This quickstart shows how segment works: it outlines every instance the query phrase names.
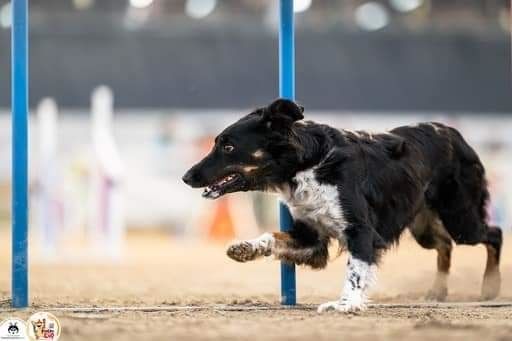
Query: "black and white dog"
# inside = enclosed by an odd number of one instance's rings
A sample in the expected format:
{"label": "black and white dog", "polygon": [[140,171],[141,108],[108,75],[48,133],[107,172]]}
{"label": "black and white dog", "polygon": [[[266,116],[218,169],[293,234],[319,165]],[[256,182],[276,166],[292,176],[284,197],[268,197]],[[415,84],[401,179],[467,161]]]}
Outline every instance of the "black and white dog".
{"label": "black and white dog", "polygon": [[183,181],[193,187],[205,187],[203,197],[214,199],[231,192],[259,190],[279,193],[290,208],[294,221],[293,229],[288,232],[266,233],[256,239],[240,242],[229,247],[227,255],[237,261],[244,262],[264,256],[274,255],[279,260],[319,268],[325,267],[328,259],[328,247],[330,240],[337,240],[349,253],[347,272],[340,299],[320,305],[318,311],[333,310],[346,312],[366,309],[368,288],[375,282],[376,266],[383,251],[397,242],[404,229],[408,228],[422,247],[437,250],[437,262],[438,272],[433,286],[428,295],[429,299],[444,300],[447,294],[447,276],[450,266],[452,243],[473,245],[483,243],[487,249],[487,261],[482,288],[482,299],[491,299],[497,296],[500,286],[499,260],[502,243],[501,229],[486,224],[486,205],[489,196],[482,163],[476,153],[456,130],[438,123],[425,123],[397,128],[383,134],[372,134],[362,131],[338,130],[325,125],[303,120],[303,108],[292,101],[279,99],[266,107],[255,110],[224,130],[216,139],[212,151],[184,175]]}

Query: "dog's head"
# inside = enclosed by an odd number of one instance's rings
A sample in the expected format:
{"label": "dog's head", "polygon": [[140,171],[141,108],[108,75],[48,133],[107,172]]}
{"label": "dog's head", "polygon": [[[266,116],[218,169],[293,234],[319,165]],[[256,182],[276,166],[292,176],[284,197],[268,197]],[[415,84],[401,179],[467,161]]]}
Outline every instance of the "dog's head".
{"label": "dog's head", "polygon": [[283,99],[278,99],[266,107],[255,110],[227,128],[216,137],[215,144],[209,154],[202,160],[191,168],[183,177],[183,181],[194,188],[205,187],[203,197],[215,199],[225,194],[239,191],[262,190],[281,184],[293,173],[297,163],[297,143],[294,143],[292,126],[294,122],[302,119],[304,108],[289,100]]}

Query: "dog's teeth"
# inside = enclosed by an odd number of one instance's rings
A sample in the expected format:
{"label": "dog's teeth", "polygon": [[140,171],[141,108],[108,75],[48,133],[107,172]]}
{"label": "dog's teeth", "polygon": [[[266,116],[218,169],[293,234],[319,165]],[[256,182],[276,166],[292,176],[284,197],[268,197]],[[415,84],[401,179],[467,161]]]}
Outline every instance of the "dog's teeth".
{"label": "dog's teeth", "polygon": [[204,188],[202,195],[205,198],[211,199],[215,199],[221,196],[221,194],[219,190],[225,185],[232,181],[232,180],[236,178],[237,174],[231,174],[227,176],[219,180],[219,181]]}
{"label": "dog's teeth", "polygon": [[215,199],[219,197],[220,197],[220,193],[217,191],[210,191],[212,192],[204,193],[203,196],[204,198],[211,199]]}
{"label": "dog's teeth", "polygon": [[215,186],[209,186],[205,188],[202,194],[202,197],[209,199],[215,199],[219,197],[220,197],[220,192],[215,189],[217,187]]}

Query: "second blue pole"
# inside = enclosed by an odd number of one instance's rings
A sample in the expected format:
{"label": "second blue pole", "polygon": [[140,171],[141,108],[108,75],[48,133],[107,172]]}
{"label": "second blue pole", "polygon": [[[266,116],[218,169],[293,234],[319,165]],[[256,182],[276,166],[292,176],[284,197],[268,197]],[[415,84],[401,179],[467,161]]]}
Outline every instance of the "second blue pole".
{"label": "second blue pole", "polygon": [[[280,97],[294,100],[295,96],[295,64],[294,31],[294,21],[293,0],[280,0],[280,19],[279,42],[279,89]],[[296,305],[296,284],[295,265],[291,264],[281,263],[281,304],[286,305]],[[288,208],[284,203],[279,202],[279,218],[281,231],[289,231],[293,226],[293,220]]]}

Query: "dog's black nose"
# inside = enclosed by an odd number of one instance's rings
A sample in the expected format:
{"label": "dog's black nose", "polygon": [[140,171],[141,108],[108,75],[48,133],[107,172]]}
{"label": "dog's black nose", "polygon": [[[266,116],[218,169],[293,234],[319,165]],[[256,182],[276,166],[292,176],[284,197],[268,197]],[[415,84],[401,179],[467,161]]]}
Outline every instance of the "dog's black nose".
{"label": "dog's black nose", "polygon": [[192,170],[189,170],[182,178],[183,181],[188,185],[194,187],[198,185],[199,179],[198,173]]}
{"label": "dog's black nose", "polygon": [[192,172],[188,172],[182,177],[183,183],[184,181],[187,185],[191,185],[191,184],[193,181],[193,175],[190,173]]}

